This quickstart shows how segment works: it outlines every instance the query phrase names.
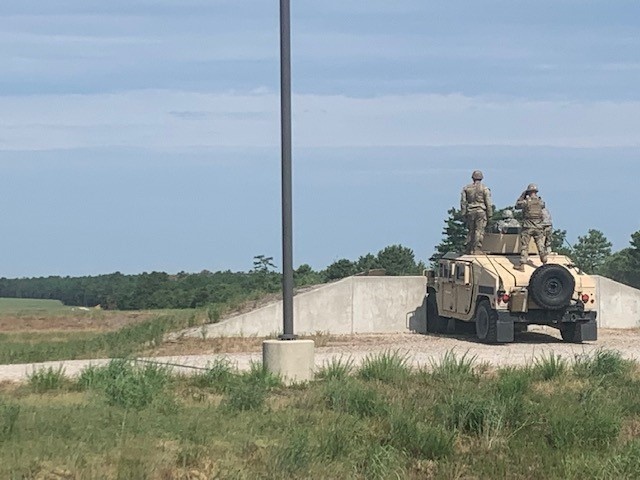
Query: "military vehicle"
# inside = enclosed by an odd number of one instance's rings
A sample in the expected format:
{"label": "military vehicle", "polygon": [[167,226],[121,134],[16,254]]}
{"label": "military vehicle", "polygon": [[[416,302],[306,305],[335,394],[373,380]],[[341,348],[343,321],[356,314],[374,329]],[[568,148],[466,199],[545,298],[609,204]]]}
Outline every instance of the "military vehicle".
{"label": "military vehicle", "polygon": [[533,241],[529,245],[530,258],[523,272],[514,269],[520,262],[519,236],[515,228],[508,233],[486,233],[482,252],[473,254],[447,254],[440,260],[436,269],[427,271],[427,333],[453,333],[458,328],[475,324],[475,331],[478,338],[487,343],[513,342],[514,332],[525,331],[528,325],[545,325],[558,328],[564,341],[577,343],[597,340],[596,307],[596,288],[595,279],[581,271],[567,256],[550,253],[546,264],[542,264]]}

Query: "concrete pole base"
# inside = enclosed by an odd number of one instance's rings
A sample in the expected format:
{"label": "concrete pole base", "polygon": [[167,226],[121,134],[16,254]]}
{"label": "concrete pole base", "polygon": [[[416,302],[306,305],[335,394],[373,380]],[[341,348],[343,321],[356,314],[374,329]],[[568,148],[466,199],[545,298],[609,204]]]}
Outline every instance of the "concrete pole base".
{"label": "concrete pole base", "polygon": [[280,376],[286,385],[290,385],[296,383],[304,383],[313,379],[314,363],[314,350],[315,346],[313,340],[265,340],[263,343],[263,366],[267,371],[276,375]]}

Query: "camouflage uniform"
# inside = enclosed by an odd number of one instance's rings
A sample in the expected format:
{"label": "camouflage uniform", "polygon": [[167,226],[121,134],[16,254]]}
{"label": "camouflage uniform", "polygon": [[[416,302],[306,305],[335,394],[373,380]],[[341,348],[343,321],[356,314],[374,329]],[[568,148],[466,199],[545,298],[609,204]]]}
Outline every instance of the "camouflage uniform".
{"label": "camouflage uniform", "polygon": [[543,227],[543,231],[545,236],[545,250],[548,255],[551,251],[551,245],[553,237],[553,229],[552,218],[548,210],[545,206],[542,210],[542,221],[541,223]]}
{"label": "camouflage uniform", "polygon": [[528,261],[528,250],[531,237],[533,237],[541,259],[544,264],[547,260],[547,256],[545,244],[545,238],[542,212],[545,207],[545,203],[541,198],[537,196],[537,188],[534,184],[530,184],[525,192],[518,198],[515,208],[523,210],[523,218],[522,227],[520,235],[520,246],[521,250],[520,259],[520,270]]}
{"label": "camouflage uniform", "polygon": [[481,183],[482,177],[482,173],[476,170],[472,176],[474,183],[467,185],[462,189],[460,202],[461,212],[465,217],[468,230],[466,241],[466,253],[473,253],[481,250],[485,229],[487,224],[487,220],[492,214],[492,208],[491,193],[489,189]]}
{"label": "camouflage uniform", "polygon": [[503,218],[496,223],[496,229],[498,233],[506,233],[510,229],[516,228],[520,228],[521,226],[519,221],[513,217],[513,214],[511,210],[505,210],[503,213]]}

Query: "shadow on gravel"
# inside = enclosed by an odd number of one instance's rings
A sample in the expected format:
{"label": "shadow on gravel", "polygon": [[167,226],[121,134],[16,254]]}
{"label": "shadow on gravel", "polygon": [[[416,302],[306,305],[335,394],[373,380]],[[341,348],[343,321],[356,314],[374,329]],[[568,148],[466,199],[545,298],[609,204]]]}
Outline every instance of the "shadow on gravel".
{"label": "shadow on gravel", "polygon": [[[545,333],[539,332],[521,332],[519,333],[515,333],[513,342],[507,343],[500,343],[492,345],[497,347],[502,345],[523,344],[551,344],[564,343],[561,339]],[[475,330],[472,331],[457,332],[454,334],[428,334],[429,336],[433,336],[454,339],[469,343],[487,345],[475,336]]]}

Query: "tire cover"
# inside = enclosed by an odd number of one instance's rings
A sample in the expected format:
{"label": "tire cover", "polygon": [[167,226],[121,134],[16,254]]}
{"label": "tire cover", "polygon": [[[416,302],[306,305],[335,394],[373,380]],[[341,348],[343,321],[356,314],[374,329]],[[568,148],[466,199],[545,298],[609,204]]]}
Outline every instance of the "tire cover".
{"label": "tire cover", "polygon": [[563,266],[555,264],[546,264],[536,269],[530,277],[529,286],[529,293],[533,299],[539,306],[547,309],[556,310],[562,309],[569,305],[575,288],[575,280],[571,273]]}

